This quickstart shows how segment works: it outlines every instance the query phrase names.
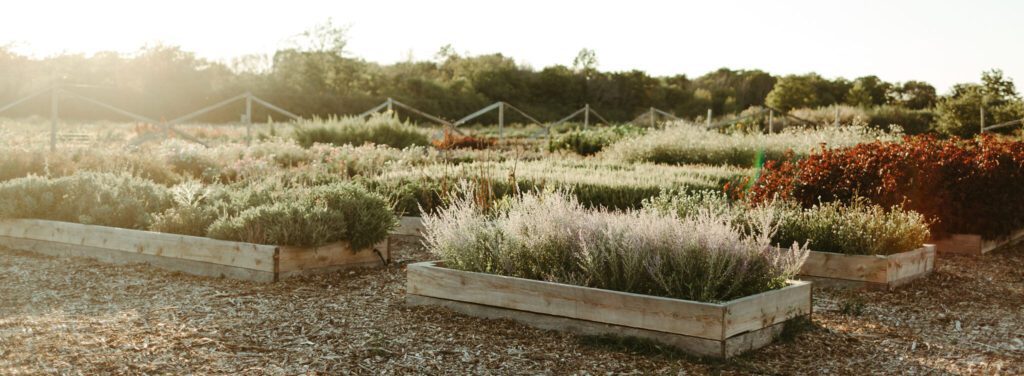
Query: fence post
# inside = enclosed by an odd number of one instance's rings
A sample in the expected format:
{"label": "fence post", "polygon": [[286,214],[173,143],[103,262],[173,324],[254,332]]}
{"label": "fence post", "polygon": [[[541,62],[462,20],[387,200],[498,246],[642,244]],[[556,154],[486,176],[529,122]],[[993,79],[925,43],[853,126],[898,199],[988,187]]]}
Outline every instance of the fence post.
{"label": "fence post", "polygon": [[503,139],[504,112],[505,103],[503,102],[499,102],[498,113],[499,138],[499,140]]}
{"label": "fence post", "polygon": [[388,97],[386,102],[387,106],[387,111],[390,113],[394,112],[393,111],[393,99],[389,97]]}
{"label": "fence post", "polygon": [[706,124],[706,128],[710,128],[711,127],[712,109],[709,108],[707,112]]}
{"label": "fence post", "polygon": [[835,113],[834,126],[838,127],[840,124],[839,125],[840,115],[840,109],[838,105],[837,104],[835,111]]}
{"label": "fence post", "polygon": [[588,129],[589,123],[589,118],[590,110],[589,103],[586,103],[584,109],[584,130]]}
{"label": "fence post", "polygon": [[656,127],[656,116],[654,107],[650,107],[649,110],[650,121],[650,125],[652,129]]}
{"label": "fence post", "polygon": [[53,88],[51,94],[51,121],[50,144],[50,151],[55,153],[56,149],[57,137],[57,132],[59,117],[59,89]]}
{"label": "fence post", "polygon": [[769,134],[773,133],[773,119],[774,111],[770,109],[769,111],[768,126],[768,132]]}
{"label": "fence post", "polygon": [[985,131],[985,122],[984,109],[984,105],[979,106],[980,114],[980,133],[984,133]]}
{"label": "fence post", "polygon": [[247,136],[246,141],[247,145],[250,145],[252,140],[252,96],[251,92],[247,92],[245,100],[245,116],[246,134]]}

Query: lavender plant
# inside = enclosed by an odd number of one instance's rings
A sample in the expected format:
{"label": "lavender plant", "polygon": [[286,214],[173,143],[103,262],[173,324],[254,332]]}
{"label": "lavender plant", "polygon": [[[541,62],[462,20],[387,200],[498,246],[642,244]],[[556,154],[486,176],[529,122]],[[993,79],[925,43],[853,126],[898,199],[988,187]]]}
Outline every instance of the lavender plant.
{"label": "lavender plant", "polygon": [[680,217],[674,214],[649,211],[613,212],[585,207],[565,192],[547,191],[508,197],[492,205],[481,204],[473,193],[464,193],[449,206],[424,217],[425,243],[430,251],[450,268],[651,295],[708,302],[721,302],[782,287],[799,269],[807,255],[807,248],[795,243],[789,249],[781,250],[771,246],[768,235],[774,231],[771,211],[762,211],[754,224],[761,235],[749,236],[727,218],[715,212],[703,211],[692,217]]}

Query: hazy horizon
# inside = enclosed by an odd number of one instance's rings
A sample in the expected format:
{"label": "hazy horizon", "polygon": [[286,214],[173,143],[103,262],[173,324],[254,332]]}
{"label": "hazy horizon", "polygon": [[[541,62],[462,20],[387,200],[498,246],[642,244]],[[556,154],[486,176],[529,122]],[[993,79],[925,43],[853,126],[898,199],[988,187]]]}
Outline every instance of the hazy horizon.
{"label": "hazy horizon", "polygon": [[10,45],[15,52],[35,57],[108,51],[130,53],[157,43],[176,46],[210,60],[224,62],[245,55],[264,55],[289,46],[290,38],[331,17],[336,25],[349,25],[347,55],[387,65],[408,59],[431,60],[440,47],[449,43],[461,54],[501,53],[535,69],[558,64],[569,65],[582,47],[596,50],[601,71],[641,70],[657,76],[684,74],[693,78],[720,68],[763,70],[775,75],[816,72],[828,78],[876,75],[887,81],[926,80],[944,94],[954,83],[979,81],[981,71],[1001,68],[1010,79],[1024,78],[1024,50],[1015,47],[1024,33],[1024,3],[994,0],[959,4],[937,4],[914,0],[896,4],[868,1],[854,3],[795,1],[783,4],[736,1],[721,3],[686,3],[632,2],[627,8],[576,2],[549,2],[527,1],[504,6],[501,12],[473,2],[395,2],[390,8],[362,2],[341,4],[319,1],[291,1],[286,7],[274,2],[228,2],[206,3],[189,0],[171,4],[143,4],[112,0],[85,3],[46,1],[18,5],[16,11],[0,14],[0,45]]}

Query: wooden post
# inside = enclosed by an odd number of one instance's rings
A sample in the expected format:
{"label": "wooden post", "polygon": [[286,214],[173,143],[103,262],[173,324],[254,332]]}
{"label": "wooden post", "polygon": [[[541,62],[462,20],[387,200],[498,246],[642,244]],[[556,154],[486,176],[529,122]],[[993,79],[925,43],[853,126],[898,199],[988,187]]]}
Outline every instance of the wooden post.
{"label": "wooden post", "polygon": [[710,130],[711,125],[712,111],[713,110],[709,108],[707,112],[706,124],[706,128],[709,128]]}
{"label": "wooden post", "polygon": [[980,133],[984,133],[985,131],[985,122],[984,109],[984,105],[982,104],[979,109],[980,111]]}
{"label": "wooden post", "polygon": [[840,115],[840,109],[838,105],[836,105],[835,113],[834,126],[838,127],[840,124],[839,125]]}
{"label": "wooden post", "polygon": [[590,111],[589,104],[585,104],[584,111],[584,130],[586,130],[589,124],[589,117]]}
{"label": "wooden post", "polygon": [[498,113],[499,140],[503,139],[504,112],[505,103],[503,102],[499,102]]}
{"label": "wooden post", "polygon": [[655,128],[656,126],[656,118],[655,111],[654,107],[650,107],[649,111],[651,128]]}
{"label": "wooden post", "polygon": [[252,138],[252,94],[247,92],[245,104],[245,117],[244,121],[246,126],[247,141],[247,145],[251,144]]}
{"label": "wooden post", "polygon": [[773,133],[773,117],[774,113],[773,110],[769,110],[768,127],[768,132],[769,134]]}
{"label": "wooden post", "polygon": [[51,93],[51,118],[50,151],[55,153],[56,149],[57,137],[57,132],[59,112],[59,89],[54,88]]}
{"label": "wooden post", "polygon": [[389,97],[386,102],[387,106],[387,111],[388,113],[392,113],[393,111],[393,99]]}

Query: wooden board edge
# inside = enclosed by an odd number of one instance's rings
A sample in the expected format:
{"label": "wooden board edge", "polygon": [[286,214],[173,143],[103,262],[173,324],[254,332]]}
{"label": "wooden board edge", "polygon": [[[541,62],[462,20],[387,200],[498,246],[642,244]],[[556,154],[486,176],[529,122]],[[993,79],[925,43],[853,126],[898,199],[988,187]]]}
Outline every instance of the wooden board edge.
{"label": "wooden board edge", "polygon": [[407,265],[406,293],[442,299],[568,318],[716,340],[722,340],[721,324],[723,305],[601,289],[482,273],[467,272],[438,266],[436,262],[421,262]]}
{"label": "wooden board edge", "polygon": [[[813,291],[813,283],[808,281],[790,280],[789,285],[783,288],[769,291],[725,302],[725,330],[723,334],[724,339],[743,333],[762,329],[791,319],[799,316],[810,315],[813,309],[812,295]],[[746,317],[748,312],[754,313],[758,317]]]}
{"label": "wooden board edge", "polygon": [[[262,264],[264,259],[270,260],[276,250],[275,246],[214,239],[210,238],[123,228],[38,219],[0,219],[0,227],[9,226],[0,232],[0,236],[58,243],[81,245],[129,253],[147,254],[159,257],[178,259],[264,271],[273,272],[273,263]],[[70,242],[65,239],[56,239],[33,236],[16,236],[9,233],[14,229],[21,229],[23,235],[32,227],[48,229],[58,233],[82,239],[81,243]],[[201,249],[204,257],[193,255],[182,257],[167,256],[163,254],[169,244],[176,248]],[[215,252],[203,248],[204,245],[217,249],[230,249],[229,256],[231,261],[209,260]],[[118,237],[112,246],[106,246],[111,239],[91,237],[98,233],[103,233]],[[127,248],[124,243],[129,243],[134,241],[152,242],[144,247],[138,244]],[[237,258],[252,261],[250,265],[238,262],[232,263]],[[84,243],[96,243],[98,239],[102,239],[102,245]]]}
{"label": "wooden board edge", "polygon": [[564,317],[483,305],[413,294],[406,294],[406,304],[413,306],[436,306],[470,316],[488,319],[510,320],[528,326],[544,330],[553,330],[588,336],[601,336],[608,335],[620,337],[630,337],[653,341],[674,347],[690,355],[708,358],[726,358],[723,341],[616,325]]}
{"label": "wooden board edge", "polygon": [[93,259],[102,262],[121,265],[128,264],[145,264],[160,269],[198,276],[216,278],[226,278],[264,283],[274,282],[277,278],[274,273],[265,271],[192,260],[174,258],[109,249],[58,242],[0,236],[0,245],[13,249],[21,250],[56,257],[69,257]]}
{"label": "wooden board edge", "polygon": [[[800,271],[799,275],[845,280],[884,283],[886,278],[888,263],[884,255],[857,255],[828,252],[810,251],[807,261],[816,260],[812,262],[805,262]],[[817,267],[817,263],[827,264],[831,263],[833,267],[829,268],[824,265]],[[835,268],[836,264],[840,264],[841,268]]]}

